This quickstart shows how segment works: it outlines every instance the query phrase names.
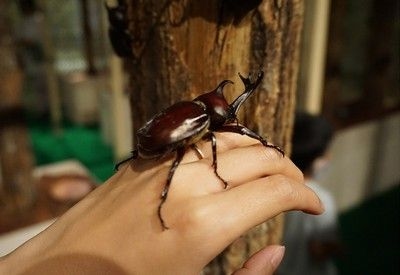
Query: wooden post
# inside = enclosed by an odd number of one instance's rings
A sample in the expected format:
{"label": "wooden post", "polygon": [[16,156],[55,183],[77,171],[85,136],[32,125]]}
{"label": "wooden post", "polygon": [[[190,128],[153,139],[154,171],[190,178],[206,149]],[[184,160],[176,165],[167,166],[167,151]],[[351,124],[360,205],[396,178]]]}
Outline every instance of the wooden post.
{"label": "wooden post", "polygon": [[[266,137],[271,141],[289,151],[294,108],[298,65],[299,45],[303,14],[303,0],[282,1],[270,0],[251,0],[246,1],[232,0],[207,0],[201,1],[179,0],[133,0],[127,1],[128,7],[129,31],[133,38],[132,49],[133,57],[129,61],[131,65],[129,69],[133,127],[135,131],[156,112],[177,101],[184,99],[189,100],[202,93],[211,90],[223,79],[230,79],[237,83],[226,88],[226,96],[230,101],[244,89],[236,73],[256,72],[261,68],[265,73],[264,79],[254,96],[246,102],[240,115],[240,121]],[[229,274],[241,265],[247,257],[267,244],[280,242],[283,218],[279,216],[255,228],[234,243],[204,270],[204,274]]]}

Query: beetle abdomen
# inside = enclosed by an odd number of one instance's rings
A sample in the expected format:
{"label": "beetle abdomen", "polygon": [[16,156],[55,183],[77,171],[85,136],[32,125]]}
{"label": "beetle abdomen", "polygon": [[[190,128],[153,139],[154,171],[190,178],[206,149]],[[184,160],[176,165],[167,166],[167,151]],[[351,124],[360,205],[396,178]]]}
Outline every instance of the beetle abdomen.
{"label": "beetle abdomen", "polygon": [[146,123],[143,127],[138,130],[138,147],[140,156],[146,158],[151,158],[159,156],[169,151],[179,143],[202,134],[209,125],[209,117],[205,111],[205,107],[201,104],[190,101],[181,101],[169,107],[156,115]]}

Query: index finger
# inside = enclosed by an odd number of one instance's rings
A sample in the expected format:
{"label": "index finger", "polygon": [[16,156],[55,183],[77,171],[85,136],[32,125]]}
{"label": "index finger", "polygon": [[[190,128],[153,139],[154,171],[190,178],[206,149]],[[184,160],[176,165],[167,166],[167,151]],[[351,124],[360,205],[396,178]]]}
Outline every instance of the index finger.
{"label": "index finger", "polygon": [[208,235],[210,234],[217,237],[214,238],[216,247],[220,249],[225,247],[251,228],[283,212],[290,210],[301,210],[308,213],[319,214],[323,212],[323,205],[314,191],[302,183],[281,175],[272,175],[236,187],[229,190],[202,197],[201,200],[202,209],[199,216],[195,217],[201,221],[207,220],[208,225],[207,227],[208,231],[203,234]]}
{"label": "index finger", "polygon": [[[214,132],[216,139],[216,149],[217,153],[220,153],[237,148],[242,147],[248,146],[261,143],[258,140],[241,134],[229,132]],[[185,163],[199,160],[199,158],[207,158],[212,156],[212,146],[210,141],[203,140],[195,144],[195,145],[201,153],[203,155],[201,156],[193,149],[188,149],[181,163]]]}
{"label": "index finger", "polygon": [[[178,188],[185,192],[201,194],[218,192],[249,182],[268,175],[279,174],[284,175],[296,181],[303,182],[303,174],[292,162],[289,158],[280,156],[282,155],[272,148],[265,147],[259,143],[255,145],[245,146],[218,153],[217,171],[219,178],[213,172],[212,160],[210,157],[201,160],[180,165],[176,171],[174,177],[176,182],[172,189]],[[192,178],[201,179],[201,184],[192,183],[186,179]],[[225,187],[221,180],[222,179],[228,184]]]}

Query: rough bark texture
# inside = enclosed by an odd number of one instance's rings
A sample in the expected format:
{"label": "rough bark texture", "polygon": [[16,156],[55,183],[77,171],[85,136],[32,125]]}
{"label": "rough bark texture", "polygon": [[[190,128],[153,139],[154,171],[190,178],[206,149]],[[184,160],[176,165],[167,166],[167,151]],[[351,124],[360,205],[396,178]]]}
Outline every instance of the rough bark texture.
{"label": "rough bark texture", "polygon": [[[254,0],[250,1],[228,0],[209,0],[201,1],[179,0],[133,0],[128,2],[129,31],[133,38],[132,48],[133,56],[129,61],[130,85],[133,126],[135,131],[156,112],[179,100],[189,100],[206,91],[213,90],[222,79],[230,79],[236,84],[228,86],[225,95],[230,101],[244,89],[236,73],[248,74],[262,69],[265,73],[264,79],[257,91],[243,106],[240,115],[241,122],[265,136],[271,141],[289,151],[294,107],[298,62],[300,33],[302,24],[303,6],[302,0],[281,1],[277,0]],[[203,274],[229,274],[241,265],[247,257],[267,244],[280,242],[283,219],[279,216],[255,228],[234,243],[206,268]]]}
{"label": "rough bark texture", "polygon": [[16,219],[23,214],[25,210],[31,206],[34,201],[34,189],[32,176],[33,162],[33,155],[30,144],[27,128],[24,123],[24,119],[21,96],[23,75],[17,65],[15,49],[10,33],[10,25],[7,19],[7,2],[0,2],[0,220],[12,217]]}

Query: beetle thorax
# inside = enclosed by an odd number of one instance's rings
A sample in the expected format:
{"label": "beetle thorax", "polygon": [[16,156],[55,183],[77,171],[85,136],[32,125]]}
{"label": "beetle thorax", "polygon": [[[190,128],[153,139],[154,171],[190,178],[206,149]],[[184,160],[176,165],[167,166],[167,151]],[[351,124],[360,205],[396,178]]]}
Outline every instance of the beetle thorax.
{"label": "beetle thorax", "polygon": [[205,94],[198,97],[195,102],[197,102],[205,106],[205,110],[210,119],[210,123],[209,130],[216,130],[226,122],[228,115],[229,105],[224,96],[217,94],[214,91],[209,93]]}

